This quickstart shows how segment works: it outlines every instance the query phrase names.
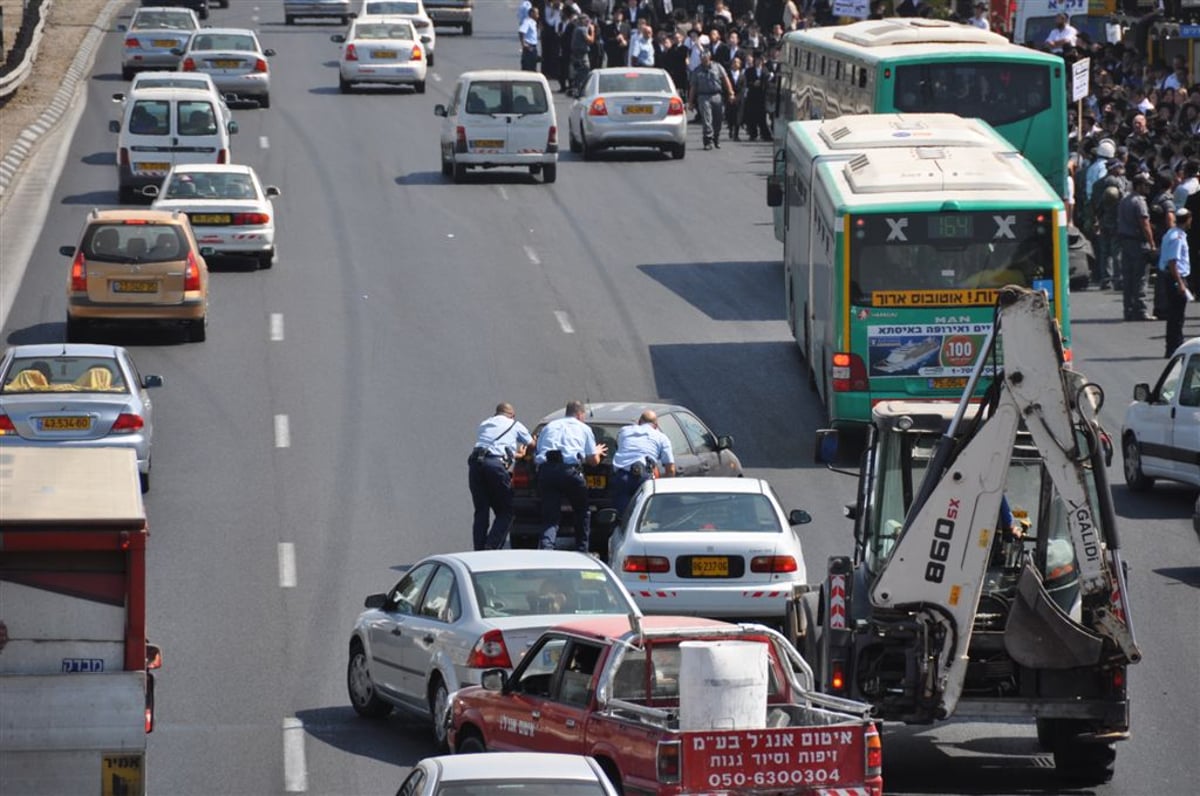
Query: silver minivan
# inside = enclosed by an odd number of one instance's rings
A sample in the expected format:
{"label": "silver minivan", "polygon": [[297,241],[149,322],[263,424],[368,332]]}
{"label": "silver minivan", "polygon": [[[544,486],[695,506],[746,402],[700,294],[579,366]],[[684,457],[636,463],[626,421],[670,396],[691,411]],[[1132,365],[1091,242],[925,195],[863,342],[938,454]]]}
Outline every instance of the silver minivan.
{"label": "silver minivan", "polygon": [[435,105],[435,114],[443,118],[440,143],[442,173],[458,182],[464,178],[469,168],[513,167],[526,168],[534,175],[541,174],[544,183],[552,183],[556,180],[558,153],[557,122],[550,86],[542,73],[511,70],[481,70],[464,73],[458,78],[450,105]]}
{"label": "silver minivan", "polygon": [[118,135],[117,162],[120,202],[134,202],[144,186],[160,183],[174,165],[190,163],[230,163],[230,135],[238,132],[237,122],[227,119],[218,99],[211,91],[173,87],[136,89],[125,98],[122,121],[110,121],[110,130]]}

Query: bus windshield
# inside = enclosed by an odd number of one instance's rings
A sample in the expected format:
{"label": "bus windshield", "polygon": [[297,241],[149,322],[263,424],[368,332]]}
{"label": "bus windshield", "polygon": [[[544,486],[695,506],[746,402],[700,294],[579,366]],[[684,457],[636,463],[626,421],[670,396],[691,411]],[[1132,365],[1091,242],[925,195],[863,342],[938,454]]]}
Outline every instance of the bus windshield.
{"label": "bus windshield", "polygon": [[970,118],[980,118],[996,127],[1027,119],[1051,107],[1050,70],[1044,65],[1007,62],[981,62],[939,62],[896,66],[894,109],[903,112],[940,112],[953,113]]}
{"label": "bus windshield", "polygon": [[[1051,288],[1055,269],[1052,227],[1048,211],[964,213],[921,213],[902,215],[868,215],[853,217],[850,250],[851,302],[856,305],[897,305],[880,294],[898,295],[906,291],[919,291],[978,288],[988,291],[1010,284],[1036,288]],[[991,299],[985,291],[979,294],[979,303],[990,303]]]}

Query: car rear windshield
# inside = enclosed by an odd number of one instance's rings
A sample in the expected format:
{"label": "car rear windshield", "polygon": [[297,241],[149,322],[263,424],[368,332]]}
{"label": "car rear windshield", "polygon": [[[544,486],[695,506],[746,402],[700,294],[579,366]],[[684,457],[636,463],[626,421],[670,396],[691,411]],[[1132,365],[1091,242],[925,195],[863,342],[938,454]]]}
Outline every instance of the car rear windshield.
{"label": "car rear windshield", "polygon": [[136,100],[131,109],[128,126],[128,130],[131,134],[144,135],[167,135],[170,131],[170,103],[166,100]]}
{"label": "car rear windshield", "polygon": [[437,792],[441,796],[496,796],[500,794],[519,796],[603,796],[606,792],[600,784],[591,782],[544,780],[522,782],[503,779],[490,779],[486,781],[472,782],[442,782]]}
{"label": "car rear windshield", "polygon": [[217,119],[213,104],[207,101],[180,101],[177,106],[177,128],[181,136],[202,136],[215,134],[218,130]]}
{"label": "car rear windshield", "polygon": [[167,187],[165,199],[186,199],[190,198],[211,199],[253,199],[258,197],[249,173],[226,173],[182,172],[174,175]]}
{"label": "car rear windshield", "polygon": [[118,223],[98,223],[90,226],[84,238],[83,251],[85,258],[92,261],[126,263],[144,263],[165,262],[184,259],[189,248],[187,240],[179,226],[168,224],[130,224]]}
{"label": "car rear windshield", "polygon": [[255,43],[254,37],[246,35],[222,34],[197,34],[193,39],[189,49],[193,51],[204,50],[224,50],[257,52],[258,48]]}
{"label": "car rear windshield", "polygon": [[401,40],[414,40],[414,30],[410,24],[384,23],[364,23],[355,27],[354,38],[362,40],[386,40],[390,39]]}
{"label": "car rear windshield", "polygon": [[476,572],[472,574],[475,595],[483,617],[488,618],[553,614],[625,614],[631,610],[621,588],[602,570],[536,570],[522,569]]}
{"label": "car rear windshield", "polygon": [[652,496],[648,501],[638,527],[638,533],[715,531],[744,532],[782,532],[782,526],[772,504],[766,496],[760,494],[696,493],[692,494],[660,494]]}
{"label": "car rear windshield", "polygon": [[599,93],[632,92],[638,93],[663,92],[671,92],[673,89],[666,75],[657,73],[630,72],[624,73],[600,74],[599,79]]}
{"label": "car rear windshield", "polygon": [[197,27],[192,14],[187,12],[157,11],[136,13],[130,25],[131,30],[163,29],[180,30],[195,30]]}
{"label": "car rear windshield", "polygon": [[464,112],[471,114],[522,113],[546,113],[549,109],[546,93],[541,83],[532,81],[480,81],[472,83],[467,93]]}
{"label": "car rear windshield", "polygon": [[0,391],[4,394],[39,392],[97,392],[128,393],[129,391],[117,361],[111,357],[85,356],[53,356],[49,357],[18,357],[13,360],[3,379],[3,386]]}
{"label": "car rear windshield", "polygon": [[203,90],[209,90],[211,85],[207,80],[180,76],[182,77],[139,77],[136,81],[135,88],[183,88]]}
{"label": "car rear windshield", "polygon": [[420,13],[420,3],[408,0],[381,0],[377,2],[367,2],[365,9],[365,15],[384,15],[388,14],[415,15]]}

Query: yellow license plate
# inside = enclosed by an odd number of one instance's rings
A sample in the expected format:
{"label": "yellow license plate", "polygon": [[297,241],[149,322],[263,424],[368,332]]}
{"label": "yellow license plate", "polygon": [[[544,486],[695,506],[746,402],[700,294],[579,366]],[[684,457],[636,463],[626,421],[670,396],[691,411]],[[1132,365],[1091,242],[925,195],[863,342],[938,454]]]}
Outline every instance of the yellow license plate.
{"label": "yellow license plate", "polygon": [[653,107],[649,105],[628,105],[624,107],[624,114],[649,114],[653,113]]}
{"label": "yellow license plate", "polygon": [[219,59],[211,62],[214,67],[226,69],[238,68],[242,66],[242,62],[239,60],[225,59]]}
{"label": "yellow license plate", "polygon": [[604,475],[585,475],[585,481],[588,489],[605,489],[607,485],[607,477]]}
{"label": "yellow license plate", "polygon": [[48,417],[39,419],[39,425],[41,430],[46,431],[85,431],[90,429],[91,418],[86,416],[62,416],[58,417]]}
{"label": "yellow license plate", "polygon": [[162,162],[138,162],[135,165],[138,170],[143,171],[160,171],[164,172],[168,171],[170,167],[168,163]]}
{"label": "yellow license plate", "polygon": [[398,55],[397,51],[391,50],[375,50],[372,54],[372,58],[377,59],[396,59]]}
{"label": "yellow license plate", "polygon": [[952,389],[961,390],[965,388],[967,381],[966,377],[950,377],[948,378],[935,378],[931,380],[933,389]]}
{"label": "yellow license plate", "polygon": [[142,280],[119,280],[110,282],[112,291],[116,293],[138,293],[143,294],[158,292],[158,283],[154,281]]}
{"label": "yellow license plate", "polygon": [[152,46],[160,48],[174,48],[178,43],[174,40],[157,39],[152,41]]}
{"label": "yellow license plate", "polygon": [[231,223],[231,214],[190,214],[189,217],[190,222],[195,225],[227,225]]}
{"label": "yellow license plate", "polygon": [[500,148],[504,146],[503,140],[483,139],[471,140],[471,146],[475,148],[486,148],[490,149],[495,148]]}
{"label": "yellow license plate", "polygon": [[722,557],[692,557],[691,562],[691,573],[693,577],[729,577],[729,558],[721,556]]}

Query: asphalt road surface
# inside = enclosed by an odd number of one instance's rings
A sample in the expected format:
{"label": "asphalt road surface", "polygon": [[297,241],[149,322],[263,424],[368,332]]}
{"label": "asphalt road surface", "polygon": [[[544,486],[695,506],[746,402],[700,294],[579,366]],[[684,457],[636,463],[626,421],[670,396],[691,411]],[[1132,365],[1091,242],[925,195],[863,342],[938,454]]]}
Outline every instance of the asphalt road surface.
{"label": "asphalt road surface", "polygon": [[[434,104],[447,101],[455,76],[470,68],[517,65],[515,3],[480,2],[473,38],[443,33],[425,96],[402,90],[338,95],[333,24],[283,25],[281,3],[241,1],[213,13],[212,24],[258,25],[264,45],[275,49],[271,110],[235,110],[234,160],[254,165],[266,183],[280,186],[277,264],[265,273],[226,267],[213,274],[209,340],[189,345],[168,334],[125,336],[143,373],[159,373],[151,514],[149,626],[165,657],[157,688],[158,725],[149,742],[148,792],[176,794],[392,794],[412,763],[435,751],[426,727],[402,715],[371,723],[351,712],[344,687],[347,636],[366,594],[389,588],[408,564],[426,554],[470,546],[466,460],[475,426],[499,400],[511,400],[527,424],[571,400],[668,399],[695,408],[718,433],[732,434],[748,474],[769,478],[790,508],[806,508],[816,520],[804,528],[810,572],[850,547],[850,526],[840,507],[853,499],[853,481],[811,463],[812,441],[824,415],[808,386],[783,316],[781,249],[772,236],[763,178],[771,162],[769,145],[742,143],[703,153],[694,128],[685,161],[618,152],[588,163],[564,152],[557,184],[545,186],[523,174],[494,171],[454,185],[440,177]],[[1197,752],[1200,545],[1189,521],[1194,493],[1169,485],[1135,496],[1123,486],[1119,455],[1110,471],[1130,570],[1134,617],[1145,660],[1131,670],[1133,739],[1119,746],[1115,781],[1084,794],[1194,793]],[[8,344],[62,340],[68,263],[56,250],[75,241],[88,209],[116,204],[112,92],[121,90],[118,34],[108,35],[90,82],[86,109],[3,336]],[[929,728],[887,728],[884,769],[888,793],[971,794],[1062,793],[1049,756],[1037,750],[1032,724],[950,724]],[[1102,419],[1115,435],[1135,381],[1154,381],[1161,367],[1162,323],[1122,323],[1119,294],[1088,291],[1072,295],[1075,362],[1108,393]],[[560,138],[565,143],[566,100],[559,98]]]}

